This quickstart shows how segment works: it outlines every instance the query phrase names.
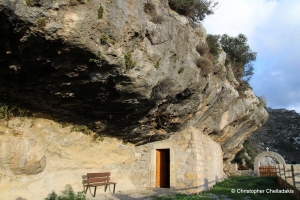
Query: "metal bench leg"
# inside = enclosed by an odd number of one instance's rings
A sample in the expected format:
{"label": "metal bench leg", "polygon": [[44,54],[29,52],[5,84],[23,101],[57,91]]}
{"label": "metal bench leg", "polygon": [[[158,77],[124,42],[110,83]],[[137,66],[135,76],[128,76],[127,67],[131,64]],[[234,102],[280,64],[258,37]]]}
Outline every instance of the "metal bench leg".
{"label": "metal bench leg", "polygon": [[104,189],[106,189],[104,191],[106,192],[108,184],[107,186],[106,184]]}
{"label": "metal bench leg", "polygon": [[86,194],[89,187],[90,186],[86,186],[85,194]]}
{"label": "metal bench leg", "polygon": [[113,194],[114,192],[115,194],[115,185],[117,184],[114,184]]}
{"label": "metal bench leg", "polygon": [[97,186],[95,186],[94,195],[93,197],[95,197]]}

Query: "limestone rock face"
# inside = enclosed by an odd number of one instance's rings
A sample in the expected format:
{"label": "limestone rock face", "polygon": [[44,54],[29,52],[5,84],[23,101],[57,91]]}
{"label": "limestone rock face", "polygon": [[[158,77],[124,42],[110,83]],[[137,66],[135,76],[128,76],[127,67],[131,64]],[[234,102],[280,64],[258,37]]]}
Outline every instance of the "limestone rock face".
{"label": "limestone rock face", "polygon": [[279,109],[274,109],[268,108],[269,117],[266,123],[259,129],[255,131],[251,134],[250,139],[254,145],[254,147],[258,149],[258,151],[264,151],[267,147],[271,150],[281,155],[286,161],[286,163],[292,163],[293,161],[300,164],[300,157],[298,156],[300,147],[300,135],[299,131],[300,127],[300,114],[293,110]]}
{"label": "limestone rock face", "polygon": [[24,1],[0,0],[0,18],[1,22],[0,33],[1,40],[0,51],[0,100],[6,102],[15,102],[24,107],[36,110],[45,118],[50,116],[56,120],[85,124],[100,135],[113,136],[138,145],[166,139],[179,131],[183,131],[190,127],[197,128],[199,132],[209,136],[221,145],[225,161],[230,161],[241,148],[243,140],[253,131],[266,121],[268,114],[251,90],[246,91],[243,98],[237,90],[235,83],[227,79],[228,71],[225,66],[225,53],[221,52],[216,58],[209,74],[204,74],[202,69],[196,66],[196,59],[203,57],[196,50],[196,46],[206,40],[206,33],[203,26],[173,12],[169,7],[167,1],[154,0],[150,2],[156,8],[149,11],[149,1],[143,0],[94,0],[88,1],[48,0],[34,1],[29,5]]}
{"label": "limestone rock face", "polygon": [[13,175],[28,175],[37,174],[43,171],[46,165],[46,158],[42,146],[38,145],[34,139],[28,138],[6,137],[0,137],[0,169],[2,174]]}
{"label": "limestone rock face", "polygon": [[[223,153],[220,145],[208,136],[200,133],[198,129],[191,127],[182,132],[178,132],[165,140],[152,142],[142,145],[136,146],[130,143],[125,143],[121,140],[109,137],[105,137],[103,141],[95,141],[91,136],[78,131],[72,131],[73,125],[67,125],[42,118],[35,118],[33,125],[30,118],[21,118],[18,117],[10,119],[5,125],[0,119],[0,136],[1,141],[10,142],[14,142],[16,147],[20,146],[21,142],[24,147],[28,141],[37,144],[41,144],[45,150],[30,148],[38,152],[43,152],[47,160],[47,165],[41,173],[27,175],[23,172],[19,174],[11,173],[9,169],[14,167],[6,165],[2,168],[3,162],[8,159],[0,159],[1,164],[0,173],[0,199],[7,200],[25,199],[36,200],[44,199],[51,193],[61,194],[61,191],[65,188],[66,184],[70,184],[76,193],[84,190],[83,181],[87,173],[102,172],[111,172],[111,181],[117,182],[116,193],[123,194],[122,191],[133,190],[133,194],[138,190],[149,188],[155,188],[156,179],[156,175],[155,171],[157,166],[155,157],[157,149],[167,148],[170,156],[170,187],[183,191],[195,193],[201,191],[206,190],[224,178],[223,167]],[[4,152],[2,146],[0,150],[6,155],[10,152],[16,152],[13,147],[9,148],[6,144]],[[87,192],[87,199],[92,199],[93,190]],[[33,151],[25,149],[23,154],[33,155]],[[97,189],[97,195],[104,192],[103,186]],[[22,160],[22,158],[17,158],[17,160]]]}

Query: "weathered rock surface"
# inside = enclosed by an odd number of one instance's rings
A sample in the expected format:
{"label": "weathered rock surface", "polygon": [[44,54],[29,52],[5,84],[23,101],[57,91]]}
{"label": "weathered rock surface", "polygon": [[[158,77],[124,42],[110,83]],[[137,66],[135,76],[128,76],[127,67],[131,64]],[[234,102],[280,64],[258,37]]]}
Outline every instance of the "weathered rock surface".
{"label": "weathered rock surface", "polygon": [[[62,191],[66,184],[70,184],[75,192],[83,190],[82,180],[87,173],[92,172],[111,172],[111,180],[117,182],[116,193],[122,194],[123,191],[154,187],[155,181],[155,158],[153,156],[158,148],[170,148],[170,183],[172,187],[178,189],[178,191],[195,192],[206,190],[211,187],[217,182],[223,179],[223,157],[222,150],[219,144],[206,135],[199,133],[198,129],[190,128],[185,131],[174,134],[166,140],[154,142],[138,146],[128,143],[127,144],[115,138],[106,138],[102,141],[93,141],[92,137],[77,131],[71,131],[73,126],[67,126],[53,121],[40,118],[35,119],[33,125],[30,118],[13,118],[6,124],[0,122],[0,128],[1,140],[7,141],[14,137],[23,138],[27,138],[32,141],[33,139],[44,148],[44,154],[47,160],[47,164],[42,172],[35,174],[14,174],[5,172],[11,167],[1,168],[0,175],[0,200],[7,200],[24,199],[37,200],[44,199],[53,191],[58,194]],[[99,199],[99,193],[104,192],[102,187],[97,190],[97,199]],[[29,152],[37,149],[33,146]],[[91,192],[88,192],[87,197],[91,197]]]}
{"label": "weathered rock surface", "polygon": [[[40,113],[39,117],[52,118],[63,121],[85,124],[99,134],[113,136],[138,145],[169,138],[172,134],[190,127],[196,128],[199,132],[209,136],[221,145],[225,162],[230,161],[241,148],[243,140],[253,131],[267,120],[267,113],[251,90],[245,91],[245,97],[241,97],[235,88],[235,84],[227,80],[227,71],[224,65],[225,53],[223,52],[216,58],[211,73],[205,76],[195,63],[197,58],[201,57],[194,47],[201,42],[205,42],[206,34],[201,24],[194,23],[172,11],[166,1],[151,0],[156,10],[150,13],[145,8],[146,0],[122,0],[106,1],[94,0],[88,1],[34,0],[30,6],[24,1],[0,0],[0,38],[0,101],[9,103],[13,102],[23,107],[32,109]],[[103,5],[103,17],[98,19],[98,8]],[[162,16],[161,24],[152,19],[156,16]]]}
{"label": "weathered rock surface", "polygon": [[0,136],[0,169],[2,174],[13,175],[19,175],[23,174],[28,175],[37,174],[43,171],[46,165],[46,159],[44,153],[44,149],[39,145],[37,143],[34,139],[28,138],[8,137],[4,137]]}

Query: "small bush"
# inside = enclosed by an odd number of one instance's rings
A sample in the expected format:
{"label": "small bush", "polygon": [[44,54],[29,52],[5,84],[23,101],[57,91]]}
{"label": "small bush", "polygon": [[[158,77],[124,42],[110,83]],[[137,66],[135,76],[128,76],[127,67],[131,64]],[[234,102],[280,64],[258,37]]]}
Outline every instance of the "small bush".
{"label": "small bush", "polygon": [[103,36],[102,34],[102,37],[100,39],[101,44],[107,44],[108,38],[108,36],[104,34]]}
{"label": "small bush", "polygon": [[72,127],[71,130],[72,131],[77,131],[85,133],[85,134],[89,135],[93,132],[86,126],[84,125],[78,126],[80,125],[76,125]]}
{"label": "small bush", "polygon": [[94,141],[100,141],[100,142],[104,141],[104,137],[100,135],[96,134],[95,134],[93,138]]}
{"label": "small bush", "polygon": [[[2,119],[6,121],[8,121],[13,117],[21,117],[21,118],[26,116],[30,116],[30,113],[28,110],[26,110],[19,108],[15,106],[8,105],[3,103],[0,103],[0,119]],[[32,113],[31,113],[32,115],[36,115]]]}
{"label": "small bush", "polygon": [[[252,168],[253,170],[254,160],[260,152],[258,151],[260,151],[250,139],[246,139],[248,140],[244,140],[243,147],[236,155],[233,161],[242,166],[243,160],[245,160],[247,167]],[[249,157],[247,157],[245,153],[247,153]]]}
{"label": "small bush", "polygon": [[209,35],[211,34],[207,35],[206,41],[208,45],[209,49],[209,51],[212,55],[217,56],[220,52],[221,51],[219,42],[218,41],[220,37],[219,35]]}
{"label": "small bush", "polygon": [[99,50],[98,52],[98,58],[99,56],[100,60],[104,60],[105,58],[101,52]]}
{"label": "small bush", "polygon": [[50,193],[47,198],[44,199],[46,200],[86,200],[86,196],[85,196],[84,192],[77,192],[77,194],[75,194],[71,186],[68,184],[67,186],[66,184],[65,190],[61,191],[62,195],[58,196],[55,192]]}
{"label": "small bush", "polygon": [[206,43],[202,43],[196,46],[196,51],[202,56],[208,53],[209,52],[209,48],[207,44]]}
{"label": "small bush", "polygon": [[154,16],[149,20],[156,24],[162,24],[162,23],[164,20],[163,16],[159,15],[156,15]]}
{"label": "small bush", "polygon": [[28,5],[29,6],[33,6],[34,4],[33,0],[25,0],[27,6]]}
{"label": "small bush", "polygon": [[260,96],[259,98],[258,96],[259,102],[258,107],[262,107],[266,108],[267,107],[267,103],[265,97],[264,96]]}
{"label": "small bush", "polygon": [[46,18],[42,17],[40,18],[38,18],[37,25],[38,28],[41,29],[45,29],[46,25]]}
{"label": "small bush", "polygon": [[160,57],[154,65],[154,66],[157,70],[160,64],[161,59]]}
{"label": "small bush", "polygon": [[178,70],[178,74],[180,74],[184,72],[184,68],[182,67]]}
{"label": "small bush", "polygon": [[242,79],[239,83],[239,86],[236,88],[240,95],[240,97],[244,97],[244,92],[249,89],[251,89],[251,87],[247,81],[243,80]]}
{"label": "small bush", "polygon": [[207,75],[211,73],[212,71],[212,67],[213,65],[212,61],[207,58],[203,57],[201,57],[197,59],[197,65],[201,70],[204,75]]}
{"label": "small bush", "polygon": [[211,0],[169,0],[169,5],[171,9],[182,15],[189,17],[195,21],[201,21],[208,15],[213,14],[213,8],[218,4],[216,1],[216,3]]}
{"label": "small bush", "polygon": [[156,10],[154,5],[150,3],[146,3],[144,6],[144,12],[149,15],[152,16],[154,16],[156,14]]}
{"label": "small bush", "polygon": [[9,105],[4,104],[0,104],[0,119],[9,120],[11,116],[12,118],[13,114],[14,107],[10,107]]}
{"label": "small bush", "polygon": [[132,57],[131,52],[127,52],[124,56],[126,69],[130,69],[134,68],[136,63],[132,61]]}
{"label": "small bush", "polygon": [[104,9],[101,3],[100,4],[100,5],[98,9],[98,19],[99,19],[103,17]]}

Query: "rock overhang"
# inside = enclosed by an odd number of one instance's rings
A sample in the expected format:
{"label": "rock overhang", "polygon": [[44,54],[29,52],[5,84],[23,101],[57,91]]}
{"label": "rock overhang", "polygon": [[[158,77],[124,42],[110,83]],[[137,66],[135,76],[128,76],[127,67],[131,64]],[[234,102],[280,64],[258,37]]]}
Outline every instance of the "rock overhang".
{"label": "rock overhang", "polygon": [[[264,109],[258,106],[259,102],[251,90],[244,100],[239,97],[234,84],[227,81],[224,52],[220,54],[213,66],[214,73],[205,76],[194,62],[200,55],[195,51],[196,43],[205,41],[206,33],[200,23],[190,26],[190,22],[162,5],[157,11],[163,13],[168,12],[169,16],[164,16],[165,23],[159,25],[148,20],[152,17],[143,12],[144,1],[119,1],[115,4],[104,2],[75,4],[68,7],[62,3],[58,9],[55,2],[51,5],[46,1],[38,7],[27,7],[19,2],[12,6],[6,0],[1,7],[1,19],[4,25],[1,29],[2,46],[1,51],[1,100],[8,103],[12,102],[37,111],[44,115],[60,120],[84,124],[99,134],[110,135],[138,145],[168,138],[172,134],[187,127],[192,126],[202,130],[203,134],[208,134],[223,147],[225,157],[230,158],[239,148],[244,138],[266,120],[267,114]],[[20,8],[42,12],[47,20],[44,28],[38,28],[35,23],[41,15],[29,14]],[[94,12],[100,3],[105,7],[104,19],[97,19]],[[129,51],[132,55],[131,59],[135,66],[131,69],[126,68],[124,57]],[[108,42],[99,41],[105,34]],[[87,13],[90,8],[93,12]],[[225,118],[224,113],[228,113]]]}

